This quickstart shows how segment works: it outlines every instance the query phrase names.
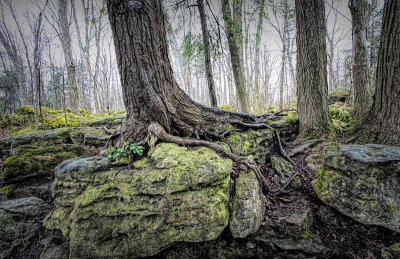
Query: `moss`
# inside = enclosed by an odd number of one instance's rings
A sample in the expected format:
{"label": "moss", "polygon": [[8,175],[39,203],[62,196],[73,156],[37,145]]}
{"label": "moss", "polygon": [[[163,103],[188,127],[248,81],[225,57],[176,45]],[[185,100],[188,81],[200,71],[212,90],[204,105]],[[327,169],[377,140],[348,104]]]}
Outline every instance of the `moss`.
{"label": "moss", "polygon": [[388,209],[389,213],[394,214],[396,211],[396,207],[392,204],[387,204],[387,211]]}
{"label": "moss", "polygon": [[307,232],[303,232],[301,235],[302,238],[309,238],[312,234],[312,232],[310,231],[305,231]]}
{"label": "moss", "polygon": [[330,186],[332,183],[337,177],[337,176],[334,170],[325,168],[321,166],[315,174],[315,177],[312,182],[312,184],[317,195],[322,197],[323,199],[327,199],[329,196],[329,192]]}
{"label": "moss", "polygon": [[287,115],[289,116],[283,116],[282,119],[288,119],[291,123],[296,124],[294,123],[298,123],[298,116],[293,116],[289,115],[291,116]]}
{"label": "moss", "polygon": [[57,164],[64,160],[80,156],[87,154],[87,150],[84,147],[75,145],[55,145],[57,146],[52,146],[34,149],[27,149],[26,152],[16,155],[8,157],[2,165],[2,176],[4,182],[12,182],[22,180],[26,178],[48,174],[52,174],[52,171]]}
{"label": "moss", "polygon": [[218,108],[232,111],[237,111],[239,110],[235,107],[233,107],[229,105],[224,104],[226,105],[218,105]]}
{"label": "moss", "polygon": [[143,168],[149,167],[150,165],[147,157],[144,158],[133,163],[133,166],[138,169]]}
{"label": "moss", "polygon": [[5,186],[1,188],[0,189],[0,193],[2,193],[8,196],[12,194],[13,190],[15,189],[15,185],[14,184],[10,184],[10,185]]}

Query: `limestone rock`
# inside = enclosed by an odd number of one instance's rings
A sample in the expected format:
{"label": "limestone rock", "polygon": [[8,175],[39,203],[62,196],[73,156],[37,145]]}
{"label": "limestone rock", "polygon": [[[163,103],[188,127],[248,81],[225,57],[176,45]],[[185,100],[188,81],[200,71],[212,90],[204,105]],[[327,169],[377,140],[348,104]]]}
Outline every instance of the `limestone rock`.
{"label": "limestone rock", "polygon": [[0,258],[10,258],[13,252],[20,252],[26,248],[34,237],[36,237],[42,230],[41,224],[39,223],[37,219],[48,213],[50,209],[49,205],[39,198],[34,197],[26,198],[0,202]]}
{"label": "limestone rock", "polygon": [[230,147],[233,153],[250,158],[250,160],[253,160],[260,166],[264,165],[266,160],[271,154],[271,152],[274,147],[274,134],[272,130],[267,129],[265,130],[259,130],[257,131],[251,130],[243,132],[234,132],[227,138],[226,142]]}
{"label": "limestone rock", "polygon": [[69,241],[71,258],[101,257],[134,257],[151,256],[178,241],[197,242],[216,239],[228,224],[229,218],[228,204],[229,183],[232,161],[228,159],[223,159],[210,149],[200,147],[192,151],[174,144],[162,143],[156,146],[149,156],[135,163],[133,170],[114,166],[103,157],[81,158],[64,162],[56,168],[56,178],[53,188],[56,207],[46,218],[45,223],[46,228],[60,230]]}
{"label": "limestone rock", "polygon": [[45,175],[49,176],[53,174],[53,168],[64,160],[88,154],[87,150],[81,146],[70,144],[59,144],[56,145],[31,149],[28,148],[22,153],[8,157],[2,165],[2,179],[5,184],[21,181],[28,178],[36,177]]}
{"label": "limestone rock", "polygon": [[236,180],[235,188],[235,192],[233,204],[233,211],[230,222],[230,229],[233,237],[238,238],[243,238],[257,231],[264,219],[265,205],[264,197],[256,176],[254,172],[252,171],[246,173],[242,172]]}
{"label": "limestone rock", "polygon": [[394,243],[394,244],[388,247],[385,247],[381,249],[382,257],[385,259],[393,259],[400,258],[400,243]]}
{"label": "limestone rock", "polygon": [[294,116],[288,115],[290,116],[284,116],[277,120],[272,120],[274,121],[269,122],[269,125],[275,129],[278,130],[281,136],[289,136],[294,133],[295,135],[298,131],[298,126],[299,128],[298,120],[298,116]]}
{"label": "limestone rock", "polygon": [[331,142],[325,143],[318,147],[320,151],[307,158],[308,162],[311,167],[318,168],[318,170],[312,184],[318,196],[322,201],[338,210],[342,213],[364,224],[383,226],[397,232],[400,232],[400,215],[399,211],[400,207],[400,148],[380,145],[342,145]]}

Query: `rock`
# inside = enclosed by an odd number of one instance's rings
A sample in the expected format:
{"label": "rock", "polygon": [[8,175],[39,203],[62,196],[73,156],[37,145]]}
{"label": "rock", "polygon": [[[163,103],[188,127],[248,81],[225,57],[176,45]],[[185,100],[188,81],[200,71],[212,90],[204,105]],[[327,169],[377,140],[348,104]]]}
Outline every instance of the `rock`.
{"label": "rock", "polygon": [[64,160],[88,154],[88,151],[82,146],[70,144],[59,144],[51,146],[32,149],[26,149],[25,152],[7,158],[2,165],[2,179],[5,184],[21,181],[29,178],[41,176],[51,176],[56,165],[57,165]]}
{"label": "rock", "polygon": [[79,127],[80,128],[73,128],[70,133],[72,139],[74,143],[74,144],[78,144],[92,146],[97,146],[95,147],[103,146],[106,144],[111,135],[111,134],[107,133],[103,128]]}
{"label": "rock", "polygon": [[257,231],[264,219],[265,205],[264,197],[257,178],[254,172],[252,171],[246,173],[242,172],[236,180],[235,189],[235,193],[233,203],[233,210],[230,222],[230,228],[233,238],[243,238]]}
{"label": "rock", "polygon": [[284,116],[278,119],[279,120],[274,120],[269,122],[269,125],[275,129],[278,130],[281,136],[289,136],[292,134],[297,134],[299,127],[299,125],[298,116],[294,116],[288,115],[289,116]]}
{"label": "rock", "polygon": [[250,160],[253,160],[260,166],[264,165],[267,159],[271,154],[271,152],[274,147],[274,134],[272,130],[267,129],[265,130],[259,130],[257,131],[251,130],[243,132],[234,132],[227,138],[226,142],[230,147],[233,153],[250,158]]}
{"label": "rock", "polygon": [[277,173],[282,177],[289,178],[293,175],[293,168],[291,164],[287,161],[282,158],[278,157],[271,157],[271,163],[272,167],[275,171]]}
{"label": "rock", "polygon": [[[313,222],[313,214],[310,208],[305,210],[296,212],[281,220],[268,222],[261,227],[254,235],[249,237],[268,247],[272,247],[272,250],[285,251],[285,253],[295,253],[297,256],[301,253],[309,256],[300,256],[300,258],[306,257],[307,259],[311,255],[317,255],[321,256],[327,254],[330,250],[324,246],[319,236],[311,231],[311,227]],[[289,254],[284,255],[286,258]],[[278,252],[274,253],[278,255]]]}
{"label": "rock", "polygon": [[59,229],[69,241],[71,257],[129,257],[152,256],[178,241],[195,242],[214,240],[219,236],[228,224],[229,218],[228,204],[229,198],[229,183],[232,161],[228,159],[223,159],[210,149],[200,147],[192,151],[174,144],[160,143],[151,151],[148,157],[134,163],[134,169],[127,169],[123,167],[115,167],[103,157],[81,158],[64,162],[56,168],[56,178],[53,188],[56,208],[45,218],[45,226],[49,229]]}
{"label": "rock", "polygon": [[88,126],[93,127],[102,127],[106,126],[109,129],[113,127],[122,125],[125,120],[126,116],[126,114],[117,114],[119,115],[114,115],[103,117],[97,118],[88,122],[87,123]]}
{"label": "rock", "polygon": [[17,214],[26,217],[35,217],[47,214],[49,212],[50,208],[48,204],[43,201],[43,200],[36,197],[27,197],[29,198],[24,198],[6,201],[0,203],[0,210],[6,211],[8,213]]}
{"label": "rock", "polygon": [[71,144],[72,142],[69,134],[70,128],[61,128],[42,132],[30,132],[15,136],[12,136],[0,139],[0,155],[5,156],[12,155],[16,155],[25,152],[25,149],[28,148],[33,149],[39,147],[44,147],[53,146],[59,144]]}
{"label": "rock", "polygon": [[397,232],[400,232],[400,215],[399,211],[400,207],[400,166],[398,161],[400,161],[400,148],[380,145],[343,145],[332,142],[321,144],[318,148],[318,153],[312,155],[307,158],[309,166],[318,170],[312,183],[314,189],[319,198],[327,204],[335,208],[344,214],[363,224],[383,226]]}
{"label": "rock", "polygon": [[53,258],[62,259],[68,259],[69,257],[69,246],[68,241],[64,239],[62,235],[58,233],[53,233],[48,237],[46,238],[41,241],[42,245],[44,245],[44,248],[40,256],[40,259],[55,259]]}
{"label": "rock", "polygon": [[[271,157],[271,165],[275,172],[281,177],[282,177],[286,178],[286,181],[289,181],[296,172],[295,171],[290,163],[284,159],[279,157]],[[297,176],[290,182],[290,186],[294,188],[301,188],[302,184],[300,177],[301,176]],[[279,179],[275,179],[278,180],[279,182]]]}
{"label": "rock", "polygon": [[386,259],[395,259],[400,258],[400,243],[394,243],[394,244],[388,247],[385,247],[381,249],[381,253],[383,258]]}
{"label": "rock", "polygon": [[42,231],[42,227],[38,219],[50,211],[49,205],[39,198],[33,197],[0,202],[0,258],[13,258],[12,254],[21,252],[31,244],[33,239],[39,235]]}

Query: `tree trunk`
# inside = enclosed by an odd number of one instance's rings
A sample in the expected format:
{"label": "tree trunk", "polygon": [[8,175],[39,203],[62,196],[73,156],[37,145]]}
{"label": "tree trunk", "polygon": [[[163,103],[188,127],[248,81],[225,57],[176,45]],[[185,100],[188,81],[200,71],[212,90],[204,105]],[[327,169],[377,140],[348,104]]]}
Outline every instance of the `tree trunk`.
{"label": "tree trunk", "polygon": [[230,54],[231,60],[231,64],[236,87],[236,91],[239,101],[239,110],[245,112],[249,112],[249,103],[248,96],[246,90],[244,73],[243,58],[243,46],[242,23],[242,14],[241,16],[243,2],[240,0],[234,0],[234,8],[233,17],[231,14],[231,8],[230,10],[229,0],[221,0],[223,16]]}
{"label": "tree trunk", "polygon": [[301,136],[305,137],[312,136],[317,136],[321,137],[321,134],[333,134],[333,129],[329,114],[327,98],[328,96],[327,74],[326,39],[324,5],[322,0],[295,0],[296,16],[296,23],[297,35],[296,39],[297,45],[297,91],[299,119],[299,128]]}
{"label": "tree trunk", "polygon": [[363,124],[364,128],[362,136],[364,140],[366,139],[371,142],[392,145],[400,146],[400,76],[400,2],[397,0],[386,0],[383,12],[383,22],[379,48],[377,69],[376,88],[371,109]]}
{"label": "tree trunk", "polygon": [[261,40],[263,25],[264,14],[265,12],[264,10],[265,0],[262,0],[260,4],[260,10],[258,20],[256,35],[255,50],[255,64],[254,89],[254,94],[256,95],[257,99],[259,99],[260,91],[259,87],[260,67],[259,62],[260,64],[260,50]]}
{"label": "tree trunk", "polygon": [[202,32],[204,48],[205,62],[206,75],[207,79],[209,94],[211,106],[215,107],[219,106],[217,104],[217,100],[215,90],[215,86],[212,72],[211,57],[210,48],[210,44],[208,36],[208,31],[207,26],[206,17],[203,0],[197,0],[197,4],[199,11],[200,15]]}
{"label": "tree trunk", "polygon": [[127,120],[122,130],[122,138],[140,142],[147,134],[148,126],[153,122],[160,124],[167,132],[187,136],[192,136],[200,130],[222,130],[227,119],[224,115],[230,114],[230,118],[242,119],[249,121],[255,118],[250,115],[207,107],[193,101],[178,85],[174,77],[170,62],[168,58],[168,53],[161,0],[149,0],[144,2],[131,0],[127,1],[109,0],[107,4],[109,19],[113,34],[118,65],[123,92],[123,98],[127,112]]}
{"label": "tree trunk", "polygon": [[352,71],[354,92],[353,107],[353,114],[356,119],[360,119],[365,115],[368,110],[370,102],[369,83],[367,48],[367,37],[366,39],[370,6],[367,0],[349,0],[349,7],[352,17],[353,48],[353,58]]}
{"label": "tree trunk", "polygon": [[66,0],[59,0],[59,17],[62,31],[61,38],[61,43],[64,54],[65,60],[65,64],[67,68],[68,84],[70,91],[70,96],[69,94],[71,109],[72,113],[79,114],[79,95],[76,80],[75,66],[72,53],[71,41],[69,29],[69,25],[67,17],[67,4]]}

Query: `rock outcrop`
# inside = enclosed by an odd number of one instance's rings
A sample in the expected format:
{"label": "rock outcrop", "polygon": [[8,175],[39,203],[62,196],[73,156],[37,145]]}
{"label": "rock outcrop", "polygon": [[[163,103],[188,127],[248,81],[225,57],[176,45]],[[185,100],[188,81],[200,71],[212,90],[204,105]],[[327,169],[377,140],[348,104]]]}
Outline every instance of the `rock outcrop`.
{"label": "rock outcrop", "polygon": [[35,239],[38,239],[38,235],[43,231],[40,219],[50,211],[50,206],[41,199],[34,197],[25,198],[0,202],[0,258],[10,258],[11,254],[16,254],[20,253],[29,245],[35,242]]}
{"label": "rock outcrop", "polygon": [[317,170],[315,177],[312,184],[318,196],[322,201],[338,210],[344,214],[364,224],[383,226],[397,232],[400,232],[400,147],[396,147],[370,144],[364,145],[343,145],[332,142],[326,142],[317,147],[315,153],[307,158],[308,164],[310,167]]}
{"label": "rock outcrop", "polygon": [[48,229],[59,229],[70,242],[70,254],[71,258],[86,257],[134,257],[154,255],[177,241],[198,242],[216,239],[228,224],[229,218],[228,204],[229,198],[229,182],[232,165],[231,160],[219,157],[215,152],[205,148],[198,148],[192,151],[174,144],[162,143],[155,147],[148,157],[134,163],[135,168],[131,170],[124,168],[114,167],[106,158],[98,157],[80,158],[63,162],[56,169],[56,179],[53,187],[56,207],[46,219],[45,224]]}

